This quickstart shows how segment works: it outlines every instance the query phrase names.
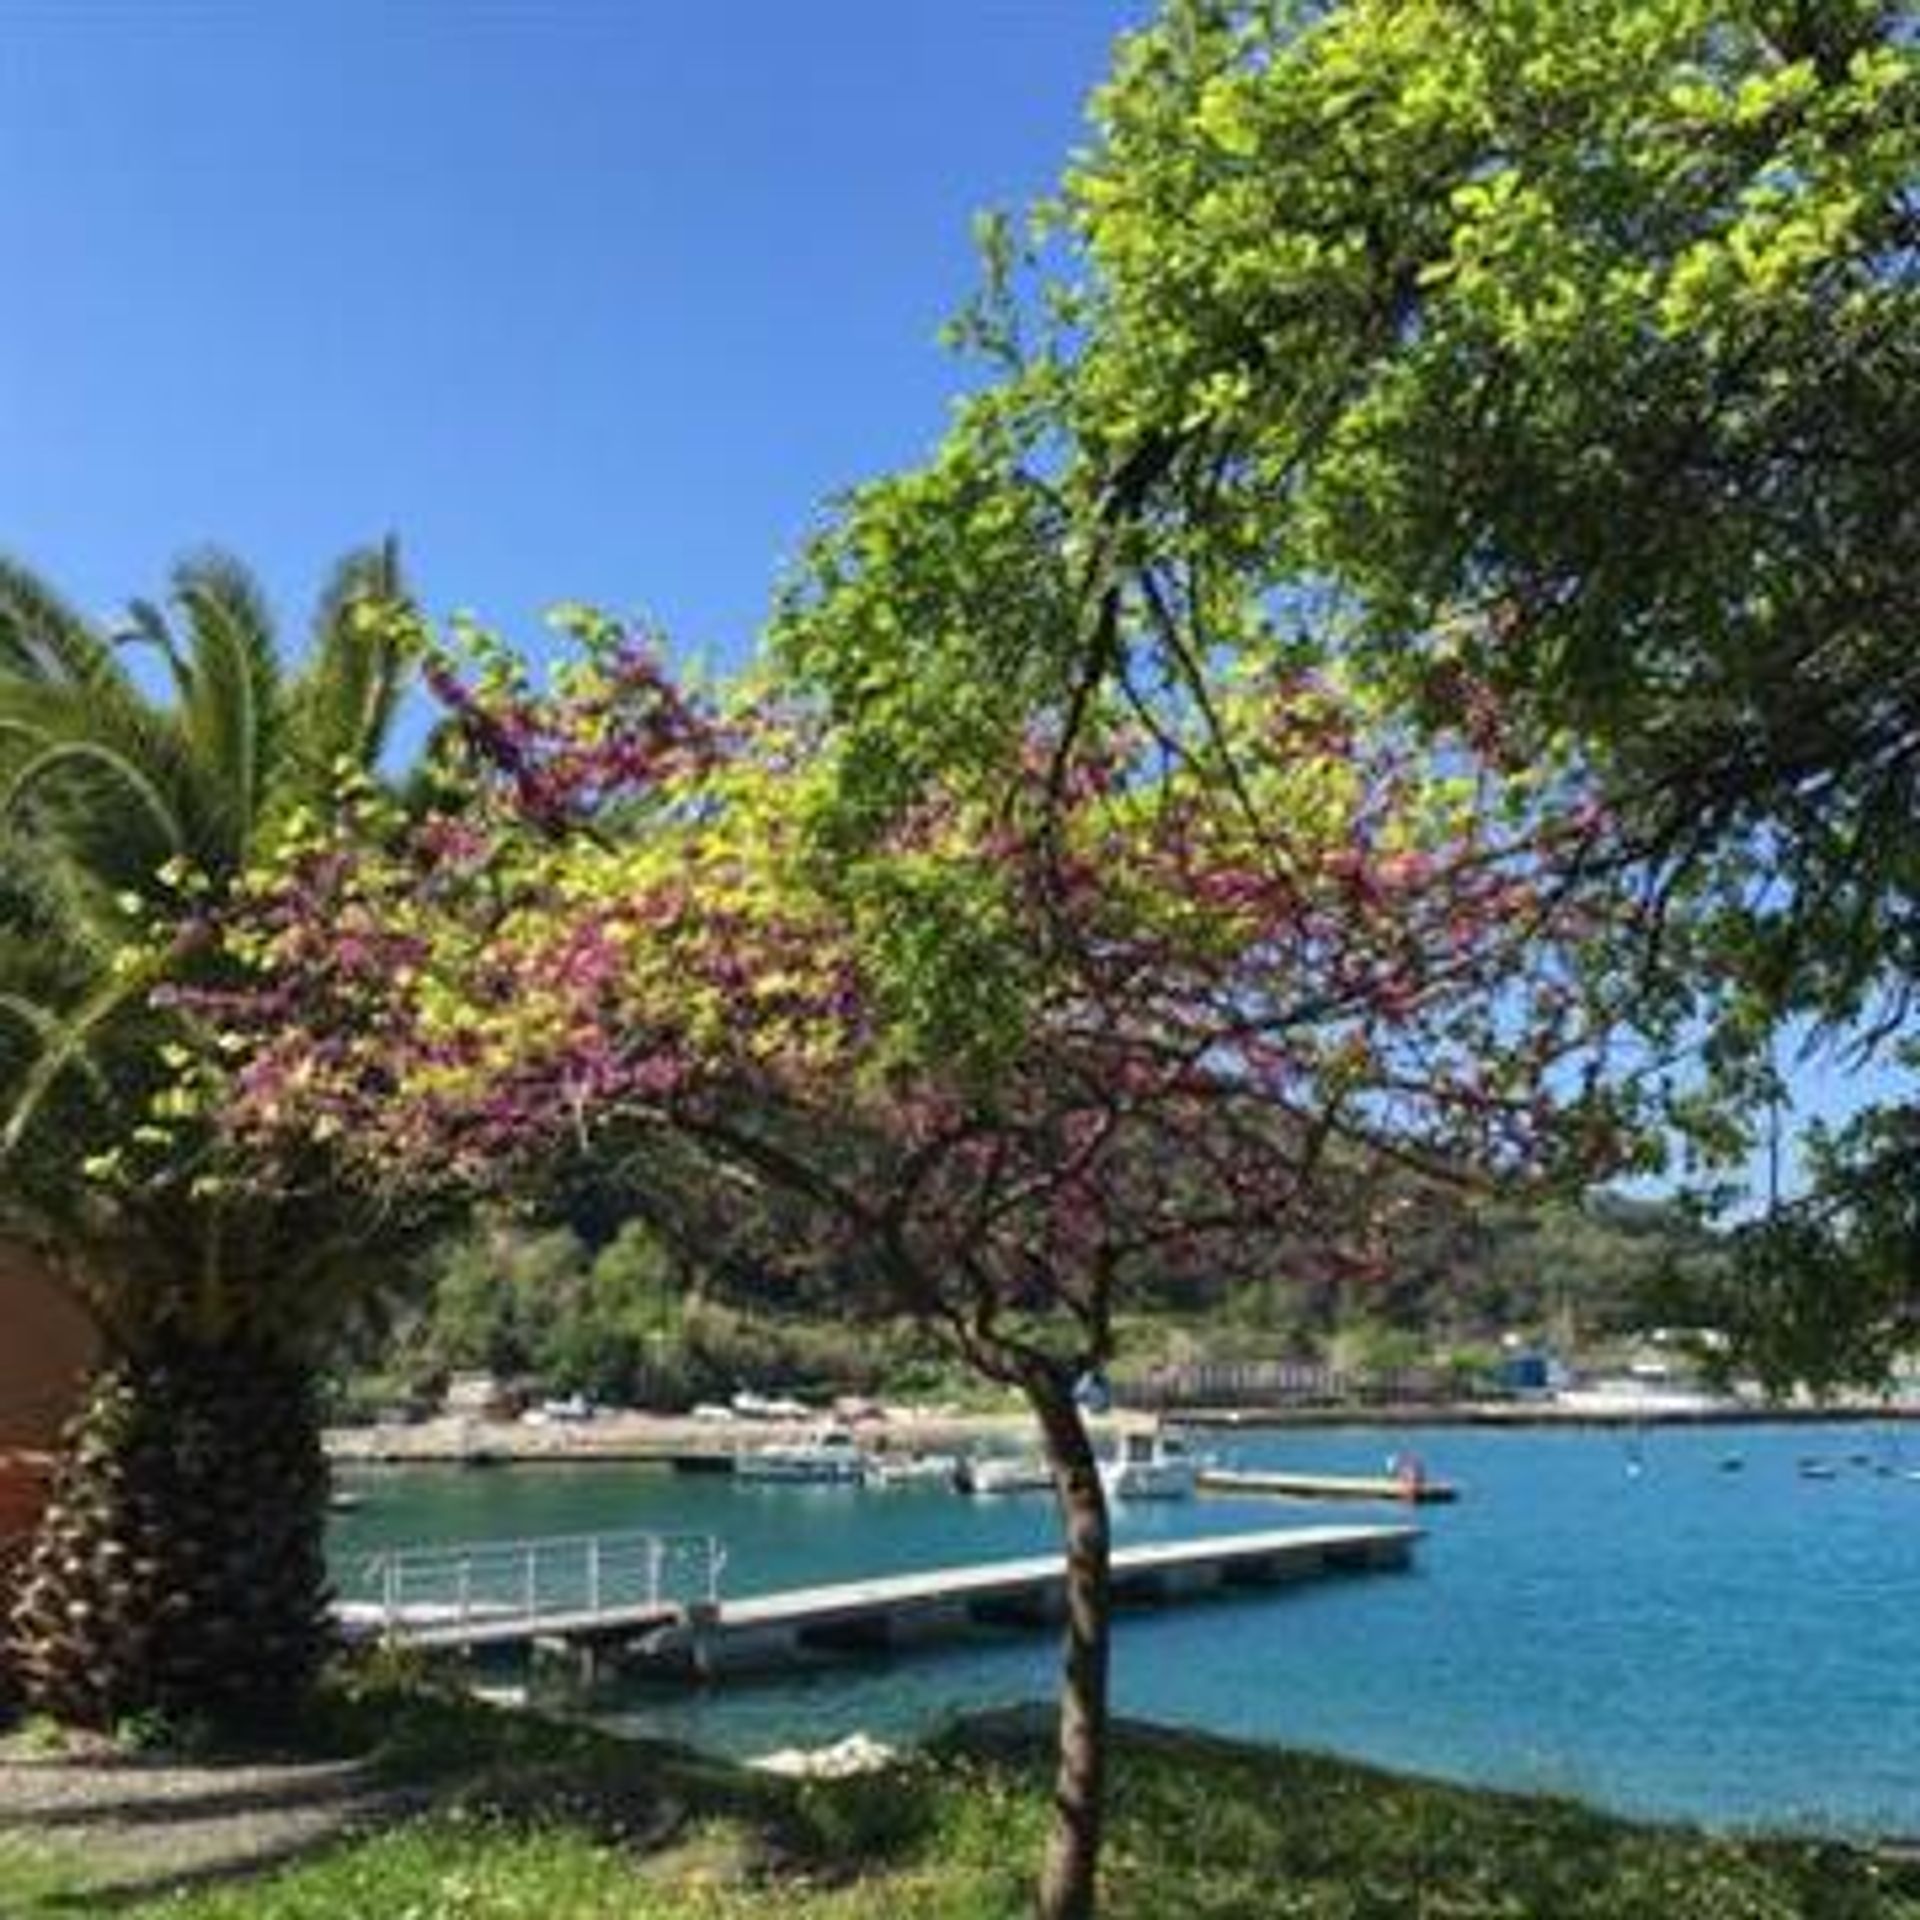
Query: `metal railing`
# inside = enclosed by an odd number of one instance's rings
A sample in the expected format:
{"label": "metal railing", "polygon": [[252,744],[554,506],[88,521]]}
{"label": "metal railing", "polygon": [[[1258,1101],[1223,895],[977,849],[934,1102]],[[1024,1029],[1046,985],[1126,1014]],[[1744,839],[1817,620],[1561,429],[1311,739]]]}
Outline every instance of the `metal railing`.
{"label": "metal railing", "polygon": [[677,1606],[717,1604],[726,1558],[725,1544],[715,1535],[635,1531],[385,1549],[365,1556],[341,1595],[341,1612],[349,1626],[370,1627],[390,1636],[483,1623],[504,1625],[571,1616],[596,1616]]}

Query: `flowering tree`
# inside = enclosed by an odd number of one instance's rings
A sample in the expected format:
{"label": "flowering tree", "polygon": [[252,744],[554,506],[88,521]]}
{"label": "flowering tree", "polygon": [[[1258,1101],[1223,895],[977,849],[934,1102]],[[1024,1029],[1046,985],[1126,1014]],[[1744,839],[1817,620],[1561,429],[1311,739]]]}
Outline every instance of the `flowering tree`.
{"label": "flowering tree", "polygon": [[[1734,1236],[1733,1293],[1671,1304],[1686,1321],[1741,1333],[1741,1363],[1820,1387],[1880,1366],[1920,1317],[1920,1248],[1859,1215],[1867,1189],[1904,1190],[1920,1118],[1920,676],[1911,635],[1920,432],[1920,48],[1912,8],[1879,0],[1604,0],[1466,7],[1444,0],[1168,0],[1122,42],[1058,190],[1023,222],[990,223],[985,294],[954,331],[985,363],[931,459],[854,495],[805,574],[793,646],[848,716],[951,742],[994,681],[1022,694],[1071,672],[1108,684],[1144,663],[1188,668],[1228,629],[1288,646],[1274,604],[1303,597],[1410,714],[1425,708],[1434,664],[1464,662],[1503,693],[1511,725],[1580,734],[1618,816],[1665,878],[1666,934],[1648,949],[1650,1010],[1710,1038],[1672,1116],[1709,1163],[1743,1159],[1786,1092],[1772,1055],[1794,1027],[1882,1103],[1844,1142],[1805,1140],[1806,1201]],[[1073,592],[1008,593],[1035,551],[1015,538],[1023,516],[1052,523],[1083,562]]]}
{"label": "flowering tree", "polygon": [[1332,678],[1274,670],[1221,673],[1205,710],[1172,702],[1149,727],[1098,708],[1078,716],[1070,755],[1040,729],[1008,734],[994,777],[925,781],[908,804],[850,831],[845,738],[804,699],[696,700],[640,645],[593,625],[583,663],[542,695],[498,652],[475,680],[438,675],[466,754],[449,805],[408,822],[365,793],[346,819],[299,834],[221,932],[242,983],[196,1003],[223,1038],[189,1075],[185,1103],[217,1107],[272,1181],[328,1141],[336,1177],[399,1195],[450,1183],[489,1189],[579,1149],[659,1154],[713,1191],[748,1182],[795,1205],[869,1311],[917,1315],[985,1375],[1022,1391],[1042,1430],[1066,1532],[1069,1608],[1056,1831],[1041,1890],[1048,1914],[1090,1912],[1099,1839],[1107,1689],[1108,1515],[1074,1384],[1110,1358],[1114,1304],[1143,1270],[1243,1268],[1282,1236],[1363,1268],[1387,1257],[1394,1217],[1381,1196],[1411,1180],[1536,1174],[1611,1144],[1592,1081],[1566,1071],[1605,1023],[1577,953],[1615,904],[1596,878],[1604,819],[1462,739],[1439,756],[1365,727],[1360,703]]}

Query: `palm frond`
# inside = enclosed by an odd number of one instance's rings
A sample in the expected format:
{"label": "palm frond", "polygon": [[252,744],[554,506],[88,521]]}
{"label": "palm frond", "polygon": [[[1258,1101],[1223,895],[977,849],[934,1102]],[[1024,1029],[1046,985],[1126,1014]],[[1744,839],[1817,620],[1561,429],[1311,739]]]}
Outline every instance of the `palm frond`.
{"label": "palm frond", "polygon": [[[14,992],[0,991],[0,1026],[11,1026],[22,1031],[28,1039],[28,1056],[41,1058],[58,1051],[64,1043],[67,1025],[56,1008]],[[95,1060],[84,1051],[74,1058],[73,1064],[103,1100],[111,1100],[111,1089],[107,1077]],[[13,1053],[16,1049],[0,1047],[0,1053]]]}
{"label": "palm frond", "polygon": [[317,603],[311,629],[309,655],[313,659],[323,651],[349,611],[357,605],[369,601],[382,604],[411,605],[411,596],[405,579],[397,537],[390,534],[373,545],[348,551],[335,561]]}
{"label": "palm frond", "polygon": [[104,683],[91,689],[46,681],[13,680],[0,673],[0,780],[19,789],[0,821],[8,830],[31,838],[37,851],[97,880],[110,891],[151,892],[156,870],[177,852],[198,848],[207,829],[186,742],[170,714],[154,708],[123,683]]}
{"label": "palm frond", "polygon": [[81,862],[65,857],[50,857],[44,836],[0,825],[0,986],[71,1005],[126,942],[130,923],[123,896],[107,876],[89,871]]}
{"label": "palm frond", "polygon": [[376,763],[393,722],[413,660],[405,619],[414,608],[401,571],[397,543],[390,538],[373,547],[349,553],[338,562],[321,597],[305,665],[288,690],[289,739],[289,799],[323,799],[342,760],[370,770]]}
{"label": "palm frond", "polygon": [[21,678],[62,680],[83,684],[121,676],[110,643],[30,568],[0,555],[0,672]]}
{"label": "palm frond", "polygon": [[35,790],[57,776],[81,765],[101,770],[139,804],[145,816],[167,843],[167,857],[186,850],[187,841],[181,822],[158,787],[125,755],[98,741],[74,740],[46,745],[14,773],[0,794],[0,818],[12,818]]}
{"label": "palm frond", "polygon": [[126,628],[118,637],[125,643],[145,645],[159,653],[167,664],[178,701],[183,705],[192,699],[193,679],[191,658],[183,652],[162,607],[147,598],[137,598],[128,603]]}
{"label": "palm frond", "polygon": [[211,552],[182,563],[174,575],[174,597],[185,617],[191,661],[190,689],[180,709],[200,788],[227,840],[220,866],[233,871],[244,864],[262,807],[280,725],[280,665],[274,644],[271,614],[255,580],[240,563],[227,556]]}
{"label": "palm frond", "polygon": [[119,1017],[136,1009],[144,1012],[166,969],[162,956],[147,956],[140,965],[105,977],[76,1011],[54,1016],[43,1032],[42,1044],[12,1097],[0,1129],[0,1166],[13,1159],[28,1137],[52,1094],[64,1077],[74,1073],[103,1088],[111,1083],[106,1071],[93,1057],[94,1046]]}

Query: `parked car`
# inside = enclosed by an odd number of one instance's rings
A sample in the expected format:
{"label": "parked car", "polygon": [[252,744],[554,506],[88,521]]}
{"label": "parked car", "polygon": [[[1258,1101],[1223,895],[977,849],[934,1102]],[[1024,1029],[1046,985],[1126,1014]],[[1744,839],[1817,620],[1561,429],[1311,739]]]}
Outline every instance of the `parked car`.
{"label": "parked car", "polygon": [[733,1410],[743,1418],[778,1421],[802,1421],[815,1418],[815,1411],[792,1397],[767,1397],[751,1391],[744,1390],[733,1394],[731,1402]]}

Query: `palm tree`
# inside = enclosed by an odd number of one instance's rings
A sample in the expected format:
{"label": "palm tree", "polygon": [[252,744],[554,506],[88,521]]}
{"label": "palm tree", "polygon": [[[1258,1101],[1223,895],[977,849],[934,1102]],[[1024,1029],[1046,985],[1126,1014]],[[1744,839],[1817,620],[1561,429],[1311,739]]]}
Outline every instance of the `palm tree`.
{"label": "palm tree", "polygon": [[[206,1129],[155,1130],[180,1063],[200,1040],[192,1018],[157,988],[214,984],[193,917],[241,876],[294,809],[328,806],[345,771],[375,772],[409,671],[408,607],[391,545],[343,559],[322,599],[304,663],[283,665],[264,598],[246,570],[225,555],[198,556],[175,569],[167,606],[136,602],[124,630],[102,632],[25,568],[0,561],[0,1226],[86,1303],[101,1328],[105,1358],[66,1437],[51,1497],[11,1614],[11,1649],[29,1700],[62,1717],[101,1724],[134,1712],[275,1710],[303,1691],[326,1648],[325,1482],[315,1391],[317,1356],[382,1270],[383,1223],[325,1186],[287,1182],[269,1191],[212,1177],[219,1143]],[[128,1154],[143,1154],[137,1178],[112,1173]]]}

